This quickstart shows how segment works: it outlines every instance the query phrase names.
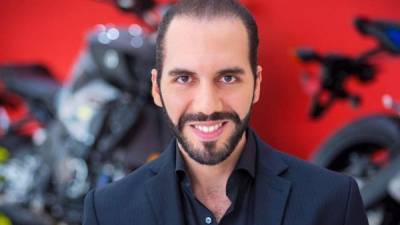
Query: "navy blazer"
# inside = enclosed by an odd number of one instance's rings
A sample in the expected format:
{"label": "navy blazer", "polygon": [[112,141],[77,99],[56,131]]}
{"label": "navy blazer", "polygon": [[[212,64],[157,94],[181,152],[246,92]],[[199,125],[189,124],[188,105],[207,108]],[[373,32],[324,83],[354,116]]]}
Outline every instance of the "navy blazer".
{"label": "navy blazer", "polygon": [[[255,186],[254,225],[368,225],[367,220],[357,185],[352,178],[316,166],[273,149],[264,143],[250,128],[249,135],[254,135],[257,148],[257,160]],[[160,157],[136,170],[122,179],[102,188],[90,191],[85,198],[83,225],[185,225],[175,169],[175,153],[176,141],[172,141]]]}

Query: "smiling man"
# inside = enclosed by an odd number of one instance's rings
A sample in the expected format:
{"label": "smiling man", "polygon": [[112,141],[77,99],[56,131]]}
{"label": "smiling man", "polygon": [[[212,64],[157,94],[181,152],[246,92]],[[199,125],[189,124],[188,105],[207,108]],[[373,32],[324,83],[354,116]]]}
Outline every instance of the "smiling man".
{"label": "smiling man", "polygon": [[264,143],[248,126],[253,104],[259,100],[262,77],[262,69],[257,63],[258,36],[256,23],[250,13],[242,6],[234,0],[182,0],[169,10],[160,25],[157,43],[157,66],[150,72],[153,86],[152,93],[155,104],[163,108],[175,138],[158,159],[140,168],[121,180],[103,188],[89,192],[85,200],[84,225],[144,225],[198,225],[202,224],[259,225],[366,225],[367,221],[358,189],[356,184],[351,178],[313,166],[305,162],[275,150]]}

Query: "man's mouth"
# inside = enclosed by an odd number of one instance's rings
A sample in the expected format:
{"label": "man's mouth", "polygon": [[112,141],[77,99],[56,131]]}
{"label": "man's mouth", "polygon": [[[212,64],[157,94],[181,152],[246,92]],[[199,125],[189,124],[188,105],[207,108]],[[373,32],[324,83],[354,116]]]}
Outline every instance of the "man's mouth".
{"label": "man's mouth", "polygon": [[190,126],[193,130],[194,133],[201,139],[205,141],[211,141],[215,140],[222,134],[224,127],[228,122],[229,121],[214,121],[212,122],[204,122],[194,123],[190,124]]}

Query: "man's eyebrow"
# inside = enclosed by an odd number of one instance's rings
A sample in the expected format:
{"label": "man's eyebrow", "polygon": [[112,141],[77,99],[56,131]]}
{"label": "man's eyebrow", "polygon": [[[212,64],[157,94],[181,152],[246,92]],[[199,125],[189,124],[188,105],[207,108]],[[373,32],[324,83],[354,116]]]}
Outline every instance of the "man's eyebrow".
{"label": "man's eyebrow", "polygon": [[243,69],[239,67],[231,67],[233,68],[229,68],[223,69],[219,71],[218,70],[218,75],[232,74],[235,75],[244,75],[245,73],[244,69]]}
{"label": "man's eyebrow", "polygon": [[168,75],[172,76],[187,75],[193,75],[196,73],[192,71],[186,69],[176,68],[177,69],[170,70],[168,73]]}
{"label": "man's eyebrow", "polygon": [[[218,75],[222,75],[231,74],[238,75],[242,75],[245,73],[244,69],[243,69],[239,67],[232,67],[230,68],[226,68],[221,70],[217,72]],[[168,75],[172,76],[187,75],[195,75],[196,73],[187,69],[177,68],[173,69],[168,72]]]}

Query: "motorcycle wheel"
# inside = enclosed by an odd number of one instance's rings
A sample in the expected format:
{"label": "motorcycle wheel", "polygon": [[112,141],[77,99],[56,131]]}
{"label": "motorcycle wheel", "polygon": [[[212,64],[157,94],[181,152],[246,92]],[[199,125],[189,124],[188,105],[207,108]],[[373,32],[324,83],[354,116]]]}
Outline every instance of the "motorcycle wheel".
{"label": "motorcycle wheel", "polygon": [[[400,149],[398,144],[400,140],[400,119],[396,117],[387,115],[374,115],[353,122],[340,129],[323,144],[316,153],[313,160],[315,164],[336,171],[352,176],[357,182],[362,194],[363,188],[368,182],[373,182],[375,175],[390,162],[390,160],[400,153]],[[400,205],[386,195],[386,197],[372,206],[366,208],[369,222],[370,225],[400,225]]]}

